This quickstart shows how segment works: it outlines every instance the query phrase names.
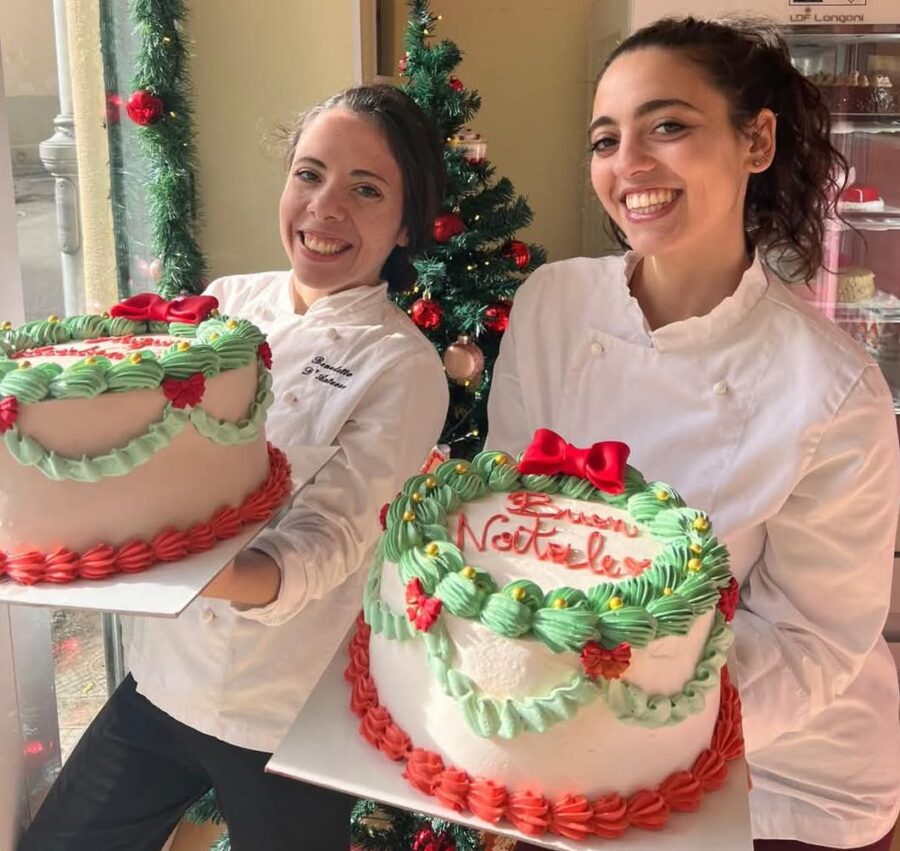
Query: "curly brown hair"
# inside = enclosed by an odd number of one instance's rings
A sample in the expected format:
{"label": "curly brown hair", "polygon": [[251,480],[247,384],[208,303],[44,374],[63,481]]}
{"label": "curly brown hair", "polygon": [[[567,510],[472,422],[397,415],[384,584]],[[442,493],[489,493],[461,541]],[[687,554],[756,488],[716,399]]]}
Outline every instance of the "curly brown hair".
{"label": "curly brown hair", "polygon": [[[779,263],[779,272],[793,279],[810,281],[822,265],[825,218],[835,215],[835,202],[848,174],[846,160],[830,141],[830,114],[818,88],[793,67],[786,44],[774,23],[746,18],[707,20],[690,17],[665,17],[637,31],[622,42],[608,58],[599,77],[620,55],[644,48],[660,48],[675,51],[697,66],[729,103],[730,120],[737,131],[746,133],[761,110],[768,108],[777,116],[775,157],[768,170],[750,175],[744,209],[744,226],[748,250],[760,249],[760,253]],[[613,234],[622,247],[629,247],[622,230],[610,221]]]}

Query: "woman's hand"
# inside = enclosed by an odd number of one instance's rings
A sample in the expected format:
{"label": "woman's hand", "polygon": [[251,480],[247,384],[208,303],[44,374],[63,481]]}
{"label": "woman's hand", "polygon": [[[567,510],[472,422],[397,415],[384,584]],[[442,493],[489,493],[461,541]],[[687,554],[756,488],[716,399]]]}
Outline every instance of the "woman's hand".
{"label": "woman's hand", "polygon": [[277,598],[281,585],[281,570],[271,557],[259,550],[248,549],[243,551],[203,589],[200,596],[228,600],[237,608],[242,609],[266,606]]}

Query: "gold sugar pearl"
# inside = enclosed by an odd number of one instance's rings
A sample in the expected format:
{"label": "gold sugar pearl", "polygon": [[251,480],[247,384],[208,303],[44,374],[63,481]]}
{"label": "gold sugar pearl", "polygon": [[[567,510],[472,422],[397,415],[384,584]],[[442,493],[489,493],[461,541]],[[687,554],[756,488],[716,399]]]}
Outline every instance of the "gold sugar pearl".
{"label": "gold sugar pearl", "polygon": [[0,325],[0,330],[7,331],[11,330],[14,327],[10,321],[3,321]]}
{"label": "gold sugar pearl", "polygon": [[412,494],[410,498],[413,503],[419,504],[423,502],[424,498],[422,494],[417,492]]}
{"label": "gold sugar pearl", "polygon": [[108,312],[104,311],[104,312],[100,314],[100,318],[103,319],[108,319],[110,318],[110,314]]}
{"label": "gold sugar pearl", "polygon": [[186,341],[182,341],[177,343],[176,347],[177,351],[182,352],[186,352],[191,348],[190,344]]}
{"label": "gold sugar pearl", "polygon": [[89,356],[84,359],[83,363],[86,365],[91,366],[97,365],[98,361],[95,356]]}
{"label": "gold sugar pearl", "polygon": [[428,477],[425,482],[426,487],[430,490],[436,489],[437,485],[437,480],[433,477]]}
{"label": "gold sugar pearl", "polygon": [[612,610],[617,610],[623,607],[624,603],[621,597],[615,596],[609,600],[608,604],[608,608]]}
{"label": "gold sugar pearl", "polygon": [[455,472],[461,475],[468,472],[468,465],[464,463],[458,463],[455,467]]}
{"label": "gold sugar pearl", "polygon": [[671,587],[667,587],[663,589],[662,594],[665,596],[670,596],[673,594],[673,590]]}
{"label": "gold sugar pearl", "polygon": [[220,336],[221,335],[216,332],[211,333],[208,338],[211,341],[219,340]]}
{"label": "gold sugar pearl", "polygon": [[60,322],[60,318],[56,314],[52,314],[48,317],[47,322],[51,324],[57,324]]}
{"label": "gold sugar pearl", "polygon": [[555,599],[551,604],[553,608],[558,609],[563,609],[567,608],[567,603],[565,599],[560,597]]}
{"label": "gold sugar pearl", "polygon": [[460,575],[469,580],[474,580],[477,574],[475,568],[469,565],[465,565],[460,571]]}
{"label": "gold sugar pearl", "polygon": [[213,318],[217,318],[221,315],[218,309],[215,308],[210,311],[209,317]]}
{"label": "gold sugar pearl", "polygon": [[688,571],[693,572],[698,572],[702,567],[702,563],[700,559],[695,558],[688,560],[687,567]]}
{"label": "gold sugar pearl", "polygon": [[415,512],[409,511],[405,511],[402,517],[403,521],[408,523],[413,522],[416,518]]}
{"label": "gold sugar pearl", "polygon": [[31,366],[30,362],[26,360],[22,361],[18,364],[18,369],[22,370],[29,369]]}
{"label": "gold sugar pearl", "polygon": [[525,589],[521,587],[517,587],[512,590],[512,596],[515,600],[520,602],[524,601],[527,595]]}
{"label": "gold sugar pearl", "polygon": [[669,493],[663,490],[656,491],[656,498],[660,501],[664,502],[668,501],[670,497]]}
{"label": "gold sugar pearl", "polygon": [[138,353],[132,353],[128,359],[130,363],[135,365],[140,364],[142,360],[142,356]]}
{"label": "gold sugar pearl", "polygon": [[506,454],[502,454],[495,457],[493,463],[498,466],[505,466],[509,464],[509,458]]}
{"label": "gold sugar pearl", "polygon": [[425,547],[425,551],[428,556],[433,557],[437,556],[440,551],[439,547],[436,543],[432,542]]}
{"label": "gold sugar pearl", "polygon": [[695,542],[690,545],[690,549],[692,553],[699,555],[703,549],[701,544]]}
{"label": "gold sugar pearl", "polygon": [[709,528],[709,521],[703,516],[695,518],[692,524],[693,529],[700,532],[706,532]]}
{"label": "gold sugar pearl", "polygon": [[229,330],[235,330],[238,326],[238,322],[233,319],[226,321],[226,328]]}

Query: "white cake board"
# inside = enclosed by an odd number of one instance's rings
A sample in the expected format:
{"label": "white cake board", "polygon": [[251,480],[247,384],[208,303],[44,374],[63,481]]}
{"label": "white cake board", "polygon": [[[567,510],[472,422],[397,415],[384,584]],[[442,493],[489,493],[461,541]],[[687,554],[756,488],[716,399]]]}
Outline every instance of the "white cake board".
{"label": "white cake board", "polygon": [[713,848],[717,851],[752,851],[746,767],[742,758],[730,762],[728,780],[723,788],[704,796],[700,809],[694,813],[673,813],[662,832],[649,832],[632,828],[613,842],[598,838],[583,843],[556,836],[526,837],[507,824],[497,825],[444,808],[435,798],[417,792],[402,776],[402,764],[392,761],[362,738],[358,731],[359,720],[349,709],[350,689],[343,676],[347,661],[348,636],[267,766],[267,771],[410,810],[418,811],[481,830],[510,837],[542,847],[572,851],[694,851],[700,848]]}
{"label": "white cake board", "polygon": [[[75,581],[60,585],[45,583],[32,586],[21,585],[4,578],[0,580],[0,603],[42,606],[60,609],[83,609],[107,612],[175,617],[188,606],[224,567],[262,531],[266,523],[260,522],[245,527],[239,535],[221,542],[208,551],[192,555],[176,562],[156,565],[138,574],[117,574],[107,579]],[[292,472],[293,496],[318,473],[337,451],[335,446],[293,447],[285,452],[291,464]]]}

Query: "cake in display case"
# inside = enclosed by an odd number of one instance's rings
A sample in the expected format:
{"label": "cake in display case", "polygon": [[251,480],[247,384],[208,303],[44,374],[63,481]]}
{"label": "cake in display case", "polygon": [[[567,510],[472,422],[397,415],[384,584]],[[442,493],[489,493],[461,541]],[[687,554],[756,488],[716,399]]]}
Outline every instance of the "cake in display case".
{"label": "cake in display case", "polygon": [[847,160],[849,172],[837,205],[838,216],[826,224],[825,267],[811,288],[800,288],[815,305],[868,350],[880,366],[893,392],[896,412],[900,413],[900,27],[882,26],[865,28],[807,27],[786,32],[795,66],[819,87],[832,113],[833,142]]}

